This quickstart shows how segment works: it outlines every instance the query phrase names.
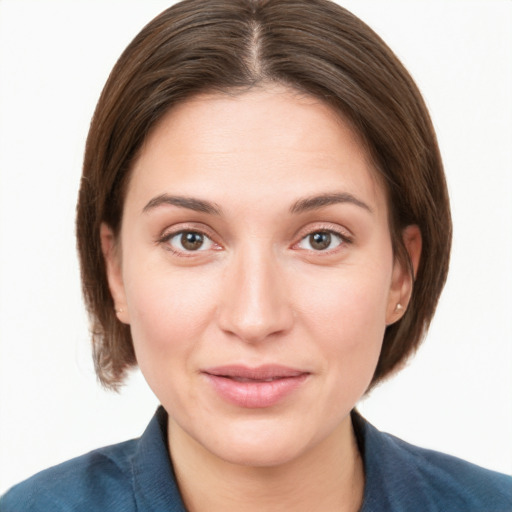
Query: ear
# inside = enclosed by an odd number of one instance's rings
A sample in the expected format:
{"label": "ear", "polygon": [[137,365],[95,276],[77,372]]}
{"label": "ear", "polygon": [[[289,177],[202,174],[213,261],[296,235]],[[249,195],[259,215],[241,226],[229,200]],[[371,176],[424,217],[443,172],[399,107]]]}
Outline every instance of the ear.
{"label": "ear", "polygon": [[400,261],[403,259],[395,257],[393,269],[392,280],[388,300],[388,305],[386,315],[386,325],[390,325],[401,318],[407,309],[412,293],[414,281],[418,268],[420,260],[422,248],[422,239],[420,230],[417,225],[409,225],[403,230],[402,235],[403,240],[408,256],[409,262]]}
{"label": "ear", "polygon": [[100,227],[100,234],[101,246],[105,263],[106,271],[109,287],[113,299],[116,314],[119,320],[125,324],[129,324],[129,318],[121,266],[121,260],[120,249],[117,243],[116,238],[112,230],[106,223],[102,223]]}

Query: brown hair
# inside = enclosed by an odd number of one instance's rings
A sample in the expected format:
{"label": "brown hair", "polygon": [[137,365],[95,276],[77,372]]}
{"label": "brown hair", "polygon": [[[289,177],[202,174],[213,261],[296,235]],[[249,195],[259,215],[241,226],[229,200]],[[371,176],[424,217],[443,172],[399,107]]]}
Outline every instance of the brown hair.
{"label": "brown hair", "polygon": [[418,346],[431,320],[447,275],[451,238],[451,222],[448,196],[438,145],[427,109],[413,80],[393,53],[373,31],[353,14],[328,0],[185,0],[169,8],[144,27],[122,54],[112,71],[97,105],[88,135],[77,212],[77,233],[84,297],[92,323],[93,351],[97,375],[104,385],[115,389],[122,381],[127,369],[136,363],[129,326],[117,321],[107,281],[99,234],[101,222],[106,222],[117,235],[121,222],[124,194],[132,162],[151,128],[174,105],[200,92],[244,90],[261,83],[280,83],[315,96],[331,106],[352,124],[366,145],[377,171],[383,178],[389,200],[391,237],[396,256],[405,261],[407,257],[401,234],[405,225],[418,224],[422,235],[422,255],[409,307],[401,320],[387,328],[372,386],[398,367]]}

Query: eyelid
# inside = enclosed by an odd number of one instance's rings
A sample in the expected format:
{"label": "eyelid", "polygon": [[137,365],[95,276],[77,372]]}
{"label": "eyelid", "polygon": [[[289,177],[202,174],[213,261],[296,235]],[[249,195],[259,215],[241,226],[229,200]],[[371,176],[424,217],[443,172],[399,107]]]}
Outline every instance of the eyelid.
{"label": "eyelid", "polygon": [[[178,252],[182,252],[187,255],[197,253],[204,252],[213,248],[214,244],[213,240],[205,234],[194,231],[188,230],[184,230],[176,233],[166,238],[170,248]],[[177,243],[183,245],[182,237],[187,234],[192,234],[201,236],[201,246],[196,249],[188,249],[184,247],[180,248],[181,247],[176,248],[172,242],[176,240]]]}
{"label": "eyelid", "polygon": [[[316,223],[312,225],[310,224],[300,230],[295,237],[297,241],[292,244],[292,248],[296,248],[300,250],[308,251],[320,254],[331,254],[338,251],[340,246],[347,244],[352,244],[354,241],[354,235],[347,229],[337,224],[329,223]],[[297,247],[305,238],[317,232],[331,233],[340,238],[343,242],[339,246],[333,249],[321,250],[314,251]]]}
{"label": "eyelid", "polygon": [[[166,228],[157,238],[155,243],[165,245],[165,249],[175,254],[186,257],[197,255],[201,253],[207,252],[210,250],[218,250],[222,249],[221,244],[216,241],[217,237],[213,234],[211,229],[204,225],[195,223],[182,223]],[[198,233],[207,238],[212,242],[213,246],[212,248],[206,250],[188,251],[185,250],[181,251],[173,248],[169,242],[172,238],[185,232],[191,232]]]}
{"label": "eyelid", "polygon": [[347,228],[338,224],[330,222],[314,222],[310,223],[298,230],[294,238],[301,239],[310,234],[323,231],[326,232],[331,232],[338,235],[344,239],[344,240],[352,242],[354,238],[354,236],[351,231]]}
{"label": "eyelid", "polygon": [[[217,241],[218,237],[212,229],[201,223],[193,223],[185,222],[168,227],[162,231],[160,235],[156,238],[155,243],[166,245],[166,249],[176,254],[183,256],[192,256],[212,250],[217,251],[223,249],[223,245]],[[309,224],[298,231],[294,237],[296,241],[292,244],[291,248],[305,251],[309,250],[296,247],[299,243],[312,234],[318,232],[326,232],[331,233],[338,237],[342,240],[341,246],[354,243],[354,235],[346,228],[338,224],[327,222]],[[197,232],[211,240],[214,246],[210,249],[201,251],[179,251],[171,247],[168,243],[171,238],[179,234],[187,231],[192,232]],[[334,249],[329,249],[322,251],[308,251],[319,254],[331,254],[340,250],[339,246]]]}

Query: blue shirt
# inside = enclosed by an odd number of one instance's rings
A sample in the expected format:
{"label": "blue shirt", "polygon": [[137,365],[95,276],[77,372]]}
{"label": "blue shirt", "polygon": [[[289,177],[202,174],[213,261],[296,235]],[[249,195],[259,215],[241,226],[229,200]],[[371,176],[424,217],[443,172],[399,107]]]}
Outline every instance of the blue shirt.
{"label": "blue shirt", "polygon": [[[11,489],[0,500],[0,512],[136,512],[185,512],[172,467],[166,441],[167,413],[160,407],[141,438],[99,449],[41,472]],[[512,477],[484,469],[451,456],[413,446],[393,436],[378,431],[355,411],[352,418],[364,462],[366,479],[362,512],[427,512],[431,511],[452,512],[512,512]]]}

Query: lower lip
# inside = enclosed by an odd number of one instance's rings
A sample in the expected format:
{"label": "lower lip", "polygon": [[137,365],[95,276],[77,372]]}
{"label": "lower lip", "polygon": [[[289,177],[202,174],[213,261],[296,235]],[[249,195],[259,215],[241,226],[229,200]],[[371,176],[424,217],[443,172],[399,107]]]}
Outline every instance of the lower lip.
{"label": "lower lip", "polygon": [[276,405],[284,399],[304,383],[309,374],[302,374],[298,376],[282,378],[267,382],[260,381],[242,382],[229,378],[208,374],[204,374],[215,390],[224,400],[237,406],[245,408],[264,408]]}

